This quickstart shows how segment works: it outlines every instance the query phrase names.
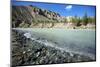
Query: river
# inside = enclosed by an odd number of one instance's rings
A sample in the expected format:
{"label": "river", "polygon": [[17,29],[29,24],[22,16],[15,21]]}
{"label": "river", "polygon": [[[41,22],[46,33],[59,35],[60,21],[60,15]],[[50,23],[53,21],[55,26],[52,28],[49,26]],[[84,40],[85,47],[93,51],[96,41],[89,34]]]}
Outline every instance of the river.
{"label": "river", "polygon": [[54,47],[59,49],[64,50],[68,52],[72,52],[86,55],[91,57],[95,59],[96,55],[96,34],[95,36],[96,32],[95,30],[83,29],[84,30],[78,29],[54,29],[50,28],[52,29],[45,28],[41,29],[42,28],[32,28],[34,29],[30,28],[26,28],[28,29],[21,29],[19,30],[24,30],[25,32],[25,30],[29,33],[31,33],[33,39],[34,38],[38,39],[39,42],[45,42],[46,44],[46,45]]}

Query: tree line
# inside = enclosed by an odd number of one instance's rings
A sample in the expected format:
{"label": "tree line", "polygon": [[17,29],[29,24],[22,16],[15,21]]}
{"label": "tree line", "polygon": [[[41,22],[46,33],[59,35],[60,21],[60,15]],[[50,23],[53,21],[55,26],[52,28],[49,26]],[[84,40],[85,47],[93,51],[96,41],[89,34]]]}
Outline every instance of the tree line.
{"label": "tree line", "polygon": [[[85,25],[86,26],[88,24],[95,24],[96,20],[96,19],[95,15],[94,17],[87,16],[87,14],[86,12],[82,18],[81,16],[81,18],[76,15],[73,17],[72,17],[70,22],[77,26]],[[67,20],[66,19],[66,21],[67,21]]]}

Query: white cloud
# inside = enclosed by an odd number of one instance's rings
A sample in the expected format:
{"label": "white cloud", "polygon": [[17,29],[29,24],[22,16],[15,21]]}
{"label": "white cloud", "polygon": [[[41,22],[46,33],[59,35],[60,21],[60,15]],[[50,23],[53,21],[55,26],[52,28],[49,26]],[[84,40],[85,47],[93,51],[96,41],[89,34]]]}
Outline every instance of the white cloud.
{"label": "white cloud", "polygon": [[71,10],[72,9],[72,5],[68,5],[68,7],[67,5],[65,9],[67,10]]}

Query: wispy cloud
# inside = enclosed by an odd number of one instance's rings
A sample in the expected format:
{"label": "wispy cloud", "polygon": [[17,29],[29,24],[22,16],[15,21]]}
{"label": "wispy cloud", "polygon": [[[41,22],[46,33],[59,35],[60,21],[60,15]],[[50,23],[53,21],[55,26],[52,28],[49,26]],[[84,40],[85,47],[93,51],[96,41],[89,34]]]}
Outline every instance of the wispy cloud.
{"label": "wispy cloud", "polygon": [[65,9],[67,10],[71,10],[72,9],[72,5],[68,5],[68,7],[67,5]]}

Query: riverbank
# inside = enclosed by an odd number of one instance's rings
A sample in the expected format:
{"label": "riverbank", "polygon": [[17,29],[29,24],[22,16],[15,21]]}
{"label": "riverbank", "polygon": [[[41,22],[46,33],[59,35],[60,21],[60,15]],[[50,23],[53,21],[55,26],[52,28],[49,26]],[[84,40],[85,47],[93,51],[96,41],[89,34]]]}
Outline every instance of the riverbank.
{"label": "riverbank", "polygon": [[75,53],[69,52],[64,51],[56,48],[54,47],[47,46],[45,45],[45,41],[43,38],[41,42],[40,38],[36,38],[35,40],[35,38],[25,37],[25,31],[18,30],[14,30],[13,28],[12,33],[12,48],[11,46],[12,52],[12,66],[20,66],[25,65],[29,65],[33,64],[31,65],[47,64],[51,64],[66,63],[81,62],[95,61],[95,59],[93,59],[90,57],[83,55]]}
{"label": "riverbank", "polygon": [[95,24],[90,24],[77,26],[73,23],[62,23],[58,22],[60,23],[33,23],[30,25],[25,25],[24,23],[20,24],[18,28],[59,28],[72,29],[95,29],[96,28]]}

